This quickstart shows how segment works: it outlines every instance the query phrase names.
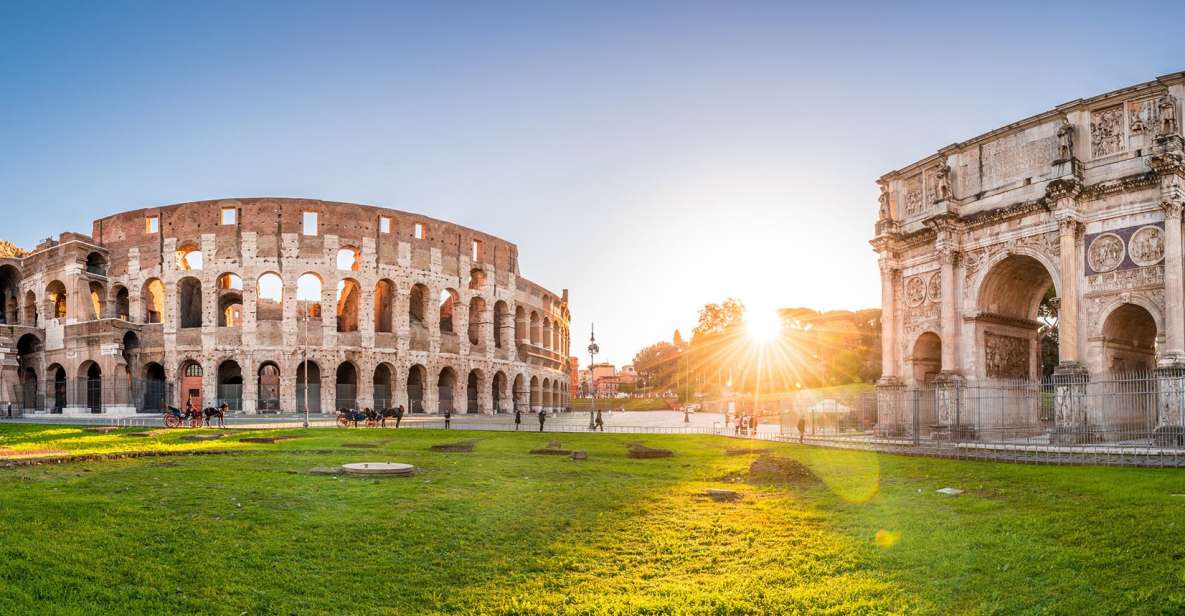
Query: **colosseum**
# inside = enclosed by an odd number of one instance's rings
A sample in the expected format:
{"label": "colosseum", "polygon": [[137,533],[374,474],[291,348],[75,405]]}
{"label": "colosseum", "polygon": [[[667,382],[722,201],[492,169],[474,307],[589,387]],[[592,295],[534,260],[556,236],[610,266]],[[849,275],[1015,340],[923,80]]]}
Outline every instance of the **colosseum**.
{"label": "colosseum", "polygon": [[5,304],[0,319],[0,397],[18,413],[109,414],[159,413],[165,405],[221,406],[243,413],[329,412],[338,408],[385,408],[403,405],[412,413],[492,413],[559,409],[568,406],[569,292],[554,293],[519,276],[517,247],[509,242],[468,228],[419,215],[372,206],[301,199],[253,198],[194,202],[119,213],[94,221],[91,236],[71,232],[0,260],[0,286]]}

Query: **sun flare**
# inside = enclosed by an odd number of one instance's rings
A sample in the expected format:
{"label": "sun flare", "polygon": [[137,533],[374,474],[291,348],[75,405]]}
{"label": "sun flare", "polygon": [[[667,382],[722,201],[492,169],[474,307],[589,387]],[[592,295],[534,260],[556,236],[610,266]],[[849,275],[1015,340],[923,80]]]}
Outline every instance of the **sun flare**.
{"label": "sun flare", "polygon": [[776,339],[782,331],[782,322],[777,313],[771,310],[761,310],[748,313],[745,318],[745,325],[747,336],[757,343],[767,343]]}

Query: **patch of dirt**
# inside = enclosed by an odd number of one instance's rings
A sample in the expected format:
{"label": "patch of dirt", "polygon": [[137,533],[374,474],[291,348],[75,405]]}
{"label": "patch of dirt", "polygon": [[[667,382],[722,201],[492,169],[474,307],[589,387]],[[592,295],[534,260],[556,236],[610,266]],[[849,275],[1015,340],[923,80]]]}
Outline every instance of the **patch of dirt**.
{"label": "patch of dirt", "polygon": [[560,448],[555,448],[547,447],[545,448],[538,448],[530,450],[530,454],[547,455],[556,455],[560,456],[572,454],[572,451]]}
{"label": "patch of dirt", "polygon": [[729,456],[734,456],[755,454],[760,455],[768,453],[769,450],[764,448],[730,448],[725,450],[725,454]]}
{"label": "patch of dirt", "polygon": [[452,443],[437,444],[430,447],[430,450],[434,452],[453,453],[472,452],[477,444],[477,440],[466,440]]}
{"label": "patch of dirt", "polygon": [[753,461],[749,469],[749,480],[753,482],[803,483],[814,483],[820,481],[810,469],[796,460],[770,455],[764,455]]}
{"label": "patch of dirt", "polygon": [[0,448],[0,457],[11,458],[50,456],[63,455],[68,453],[66,450],[45,448],[43,449],[6,449]]}
{"label": "patch of dirt", "polygon": [[673,457],[673,451],[669,450],[648,447],[639,443],[633,443],[625,445],[629,448],[629,457],[636,459],[648,459]]}
{"label": "patch of dirt", "polygon": [[372,449],[380,447],[378,444],[370,443],[343,443],[341,447],[349,448],[366,449]]}

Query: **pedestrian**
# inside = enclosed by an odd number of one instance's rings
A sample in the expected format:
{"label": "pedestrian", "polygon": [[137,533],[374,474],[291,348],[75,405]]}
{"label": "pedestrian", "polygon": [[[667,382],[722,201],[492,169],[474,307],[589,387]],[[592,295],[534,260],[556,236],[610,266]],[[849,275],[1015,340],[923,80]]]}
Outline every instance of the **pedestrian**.
{"label": "pedestrian", "polygon": [[446,409],[444,415],[444,429],[448,430],[450,427],[451,414],[451,410]]}
{"label": "pedestrian", "polygon": [[602,432],[604,431],[604,422],[601,411],[597,410],[595,419],[595,423],[596,429]]}
{"label": "pedestrian", "polygon": [[404,415],[404,408],[402,405],[398,405],[395,411],[396,428],[399,428],[402,419]]}
{"label": "pedestrian", "polygon": [[797,429],[799,433],[800,437],[800,444],[804,442],[804,438],[806,423],[804,418],[800,417],[797,422]]}
{"label": "pedestrian", "polygon": [[546,418],[546,413],[541,409],[538,414],[539,432],[544,432],[544,426]]}
{"label": "pedestrian", "polygon": [[516,408],[515,410],[514,417],[515,431],[519,431],[520,426],[522,419],[521,415],[521,410]]}
{"label": "pedestrian", "polygon": [[595,431],[596,427],[596,419],[600,414],[599,410],[596,411],[590,410],[590,422],[589,427],[590,431]]}
{"label": "pedestrian", "polygon": [[688,422],[689,424],[689,409],[690,408],[686,407],[683,410],[683,423],[687,424]]}

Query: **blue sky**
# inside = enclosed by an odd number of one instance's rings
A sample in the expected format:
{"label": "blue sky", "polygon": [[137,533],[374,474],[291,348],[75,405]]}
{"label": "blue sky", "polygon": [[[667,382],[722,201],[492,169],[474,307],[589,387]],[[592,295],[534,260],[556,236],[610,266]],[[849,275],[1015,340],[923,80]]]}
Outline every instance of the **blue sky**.
{"label": "blue sky", "polygon": [[0,236],[26,247],[63,230],[89,231],[91,219],[117,211],[182,201],[233,196],[298,196],[369,203],[418,212],[469,225],[518,243],[523,275],[551,288],[572,290],[575,348],[582,348],[594,319],[604,357],[621,364],[643,345],[690,328],[699,305],[733,295],[760,309],[801,304],[825,309],[873,307],[880,301],[875,255],[867,245],[876,213],[876,177],[952,143],[1072,100],[1185,69],[1184,3],[807,3],[348,3],[6,3],[0,5]]}

